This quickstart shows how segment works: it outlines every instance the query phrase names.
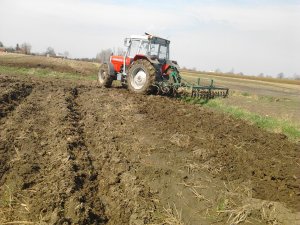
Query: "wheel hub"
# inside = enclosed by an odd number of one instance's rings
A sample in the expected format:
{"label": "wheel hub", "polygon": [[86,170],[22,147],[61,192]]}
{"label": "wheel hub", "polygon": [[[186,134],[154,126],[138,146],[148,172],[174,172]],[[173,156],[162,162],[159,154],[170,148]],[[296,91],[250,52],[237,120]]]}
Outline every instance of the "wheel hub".
{"label": "wheel hub", "polygon": [[145,84],[147,79],[147,75],[146,75],[145,71],[144,71],[141,69],[138,71],[134,74],[133,73],[133,78],[131,83],[132,85],[135,89],[139,89],[143,88],[143,87]]}
{"label": "wheel hub", "polygon": [[106,76],[107,76],[106,71],[102,71],[104,70],[100,71],[98,75],[98,79],[100,83],[103,83]]}

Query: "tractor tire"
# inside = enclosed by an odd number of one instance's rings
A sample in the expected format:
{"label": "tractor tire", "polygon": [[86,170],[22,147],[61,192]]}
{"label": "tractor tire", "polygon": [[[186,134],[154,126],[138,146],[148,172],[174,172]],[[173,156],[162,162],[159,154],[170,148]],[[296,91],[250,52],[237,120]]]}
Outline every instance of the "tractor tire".
{"label": "tractor tire", "polygon": [[156,78],[156,71],[154,67],[149,61],[144,59],[141,59],[134,62],[133,63],[130,67],[128,71],[127,77],[127,81],[128,89],[133,92],[135,93],[142,94],[150,94],[153,92],[155,80]]}
{"label": "tractor tire", "polygon": [[104,87],[108,88],[112,86],[112,84],[113,80],[110,74],[109,73],[109,69],[108,67],[109,65],[105,63],[103,65],[102,63],[99,69],[98,76],[98,84],[100,87]]}

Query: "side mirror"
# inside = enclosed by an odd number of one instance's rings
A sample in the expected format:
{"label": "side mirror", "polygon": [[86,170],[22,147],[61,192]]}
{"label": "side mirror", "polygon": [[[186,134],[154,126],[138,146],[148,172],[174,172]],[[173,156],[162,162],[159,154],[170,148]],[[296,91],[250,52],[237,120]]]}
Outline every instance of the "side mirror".
{"label": "side mirror", "polygon": [[129,38],[125,38],[124,41],[124,46],[128,47],[130,44],[130,39]]}

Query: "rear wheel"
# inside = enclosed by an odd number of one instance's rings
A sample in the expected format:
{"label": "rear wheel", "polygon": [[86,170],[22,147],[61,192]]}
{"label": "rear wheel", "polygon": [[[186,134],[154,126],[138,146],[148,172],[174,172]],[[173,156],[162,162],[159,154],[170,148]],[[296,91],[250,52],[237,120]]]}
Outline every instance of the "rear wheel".
{"label": "rear wheel", "polygon": [[109,65],[105,63],[103,65],[102,63],[99,69],[98,76],[98,83],[100,87],[106,87],[108,88],[112,86],[113,79],[112,78],[110,74],[109,73],[109,69],[108,67]]}
{"label": "rear wheel", "polygon": [[153,90],[153,85],[155,81],[156,73],[156,71],[154,67],[149,61],[141,59],[134,62],[133,63],[130,67],[128,71],[127,79],[128,89],[133,92],[141,94],[148,94],[152,92]]}

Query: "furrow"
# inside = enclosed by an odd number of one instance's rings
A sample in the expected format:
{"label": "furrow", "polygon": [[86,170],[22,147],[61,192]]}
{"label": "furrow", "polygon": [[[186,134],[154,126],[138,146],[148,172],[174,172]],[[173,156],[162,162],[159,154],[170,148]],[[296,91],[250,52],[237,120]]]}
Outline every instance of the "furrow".
{"label": "furrow", "polygon": [[0,98],[0,119],[4,117],[5,117],[17,107],[32,91],[33,87],[32,85],[25,84],[21,83],[23,84],[17,84],[11,89],[10,89],[3,94],[2,95]]}
{"label": "furrow", "polygon": [[64,213],[63,217],[72,223],[79,224],[104,224],[108,221],[104,214],[104,206],[97,195],[98,191],[98,186],[97,179],[98,175],[94,168],[92,160],[84,138],[84,125],[82,122],[82,116],[79,110],[79,106],[76,101],[79,93],[78,88],[73,88],[66,97],[66,103],[68,111],[66,119],[69,125],[66,130],[67,146],[67,151],[69,156],[68,161],[72,168],[72,172],[71,176],[73,180],[73,184],[71,192],[72,195],[63,197],[63,203]]}

